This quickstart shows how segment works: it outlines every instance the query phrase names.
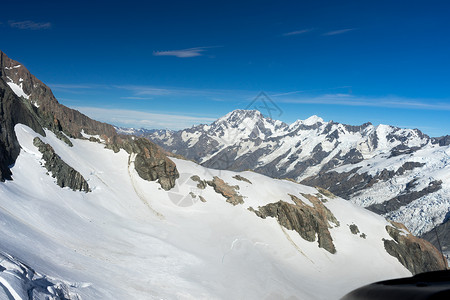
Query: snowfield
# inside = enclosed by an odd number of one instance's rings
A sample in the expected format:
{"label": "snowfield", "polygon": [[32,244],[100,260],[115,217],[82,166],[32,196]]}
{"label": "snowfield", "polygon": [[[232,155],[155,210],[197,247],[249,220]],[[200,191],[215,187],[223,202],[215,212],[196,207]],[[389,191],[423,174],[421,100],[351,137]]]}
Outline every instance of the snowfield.
{"label": "snowfield", "polygon": [[[375,281],[412,275],[409,271],[385,251],[382,239],[391,239],[384,228],[388,223],[383,218],[340,198],[329,199],[325,204],[339,221],[341,226],[329,229],[338,253],[333,254],[301,238],[297,232],[284,229],[272,218],[261,219],[248,209],[283,200],[291,203],[288,193],[295,195],[310,204],[300,193],[317,194],[317,189],[284,180],[273,179],[253,172],[236,172],[207,169],[189,161],[174,159],[180,175],[175,187],[168,192],[161,189],[159,183],[142,180],[134,169],[134,157],[122,150],[118,153],[105,149],[103,144],[70,138],[74,146],[70,147],[48,131],[45,138],[23,125],[16,125],[15,129],[22,150],[12,170],[14,180],[0,184],[0,250],[3,256],[11,255],[14,259],[0,261],[0,298],[26,299],[26,286],[17,282],[17,264],[25,264],[53,283],[62,283],[68,290],[68,295],[85,299],[337,299],[353,289]],[[37,136],[52,146],[65,162],[80,172],[88,182],[92,192],[86,193],[59,187],[41,164],[41,154],[31,141]],[[202,191],[191,178],[192,174],[209,181],[216,175],[231,185],[239,185],[239,192],[244,198],[244,204],[233,206],[209,185]],[[355,223],[361,232],[367,235],[366,239],[351,233],[348,227]],[[246,177],[251,183],[232,178],[237,174]],[[201,202],[199,195],[207,201]]]}

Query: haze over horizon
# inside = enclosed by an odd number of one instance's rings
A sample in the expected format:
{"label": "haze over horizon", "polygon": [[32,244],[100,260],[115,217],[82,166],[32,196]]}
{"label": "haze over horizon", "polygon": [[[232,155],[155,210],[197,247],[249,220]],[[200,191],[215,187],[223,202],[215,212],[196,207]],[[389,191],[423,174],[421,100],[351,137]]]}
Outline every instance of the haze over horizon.
{"label": "haze over horizon", "polygon": [[449,79],[450,21],[448,17],[450,6],[446,1],[379,1],[375,3],[347,1],[317,1],[311,2],[287,1],[255,1],[218,3],[206,1],[127,2],[126,6],[104,1],[48,1],[44,3],[23,1],[3,3],[3,8],[9,13],[0,19],[0,30],[4,39],[0,49],[10,57],[22,63],[36,76],[50,86],[59,101],[96,119],[120,126],[132,127],[180,129],[202,123],[209,123],[235,109],[255,108],[251,103],[263,90],[279,110],[271,117],[289,123],[316,115],[324,119],[354,125],[370,122],[419,129],[431,136],[450,135],[450,90]]}

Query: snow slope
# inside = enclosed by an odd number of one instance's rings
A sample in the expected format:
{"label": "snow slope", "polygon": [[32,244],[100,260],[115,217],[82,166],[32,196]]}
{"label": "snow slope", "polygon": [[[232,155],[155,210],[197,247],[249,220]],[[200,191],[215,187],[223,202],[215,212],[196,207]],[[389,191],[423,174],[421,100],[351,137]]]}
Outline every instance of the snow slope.
{"label": "snow slope", "polygon": [[[317,246],[317,242],[308,242],[297,234],[282,227],[272,218],[261,219],[247,209],[282,200],[291,201],[288,193],[301,197],[300,193],[315,194],[318,190],[285,180],[277,180],[251,172],[238,173],[253,184],[234,179],[236,172],[208,169],[188,161],[173,159],[180,173],[176,186],[168,192],[161,189],[158,183],[142,180],[134,170],[133,159],[123,149],[118,153],[105,149],[103,144],[72,138],[73,147],[68,146],[48,130],[44,138],[26,126],[16,125],[15,129],[22,150],[12,170],[14,179],[0,185],[0,251],[13,257],[15,262],[25,263],[51,282],[62,282],[72,295],[87,299],[195,299],[336,299],[355,288],[373,281],[411,275],[409,271],[385,251],[382,239],[391,239],[384,229],[388,223],[381,217],[340,198],[329,199],[325,204],[340,222],[342,226],[329,229],[338,253],[332,254]],[[35,136],[50,144],[64,161],[81,173],[88,182],[92,192],[86,193],[58,187],[41,164],[41,154],[31,142]],[[239,192],[244,198],[244,204],[233,206],[209,186],[201,191],[190,178],[193,174],[210,181],[216,175],[231,185],[239,185]],[[25,288],[1,272],[0,281],[3,287],[10,285],[20,297]],[[355,224],[367,235],[366,239],[350,233],[349,224]],[[202,196],[207,202],[202,202],[198,196]],[[191,191],[198,197],[192,198]]]}

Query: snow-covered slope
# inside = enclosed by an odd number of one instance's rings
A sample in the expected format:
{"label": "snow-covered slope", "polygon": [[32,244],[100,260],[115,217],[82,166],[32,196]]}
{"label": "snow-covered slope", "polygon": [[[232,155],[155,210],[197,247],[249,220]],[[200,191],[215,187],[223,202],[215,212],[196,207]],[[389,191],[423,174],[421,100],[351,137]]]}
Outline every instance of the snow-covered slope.
{"label": "snow-covered slope", "polygon": [[357,127],[323,120],[315,115],[305,120],[299,120],[290,125],[264,117],[257,111],[235,110],[210,125],[201,125],[175,132],[163,130],[146,132],[142,130],[133,132],[147,137],[168,150],[194,160],[208,167],[241,171],[249,169],[276,178],[290,178],[314,186],[321,186],[340,196],[399,222],[404,222],[413,233],[418,235],[423,234],[442,222],[445,216],[450,210],[450,204],[447,195],[450,191],[449,164],[449,137],[431,138],[416,129],[403,129],[387,125],[373,126],[370,122]]}
{"label": "snow-covered slope", "polygon": [[[159,184],[141,179],[134,169],[133,155],[129,156],[123,149],[117,153],[104,148],[104,144],[71,138],[72,148],[47,130],[46,137],[41,136],[25,125],[16,125],[15,130],[22,149],[13,169],[14,179],[0,185],[0,226],[1,251],[14,257],[14,261],[26,264],[53,285],[60,282],[69,293],[87,299],[230,299],[336,299],[352,289],[372,281],[409,275],[409,271],[395,258],[386,252],[383,241],[392,239],[384,227],[390,224],[381,217],[342,199],[320,194],[318,190],[285,180],[277,180],[251,172],[239,173],[207,169],[192,162],[174,159],[180,174],[175,187],[169,191],[162,190]],[[272,217],[261,218],[248,208],[256,209],[281,200],[294,205],[293,198],[287,194],[294,195],[312,209],[311,195],[319,197],[341,225],[329,222],[329,232],[336,250],[335,255],[318,246],[318,241],[306,241],[295,231],[282,226]],[[64,161],[78,170],[89,183],[92,192],[76,192],[66,188],[60,188],[42,165],[41,154],[33,144],[35,135],[50,144]],[[233,205],[209,184],[197,186],[203,180],[214,181],[214,176],[219,177],[241,197],[244,203]],[[3,286],[11,285],[17,294],[25,293],[26,285],[15,283],[6,272],[14,267],[5,267],[2,261],[0,277]],[[352,234],[349,225],[356,225],[361,234]],[[190,179],[196,174],[201,181]]]}

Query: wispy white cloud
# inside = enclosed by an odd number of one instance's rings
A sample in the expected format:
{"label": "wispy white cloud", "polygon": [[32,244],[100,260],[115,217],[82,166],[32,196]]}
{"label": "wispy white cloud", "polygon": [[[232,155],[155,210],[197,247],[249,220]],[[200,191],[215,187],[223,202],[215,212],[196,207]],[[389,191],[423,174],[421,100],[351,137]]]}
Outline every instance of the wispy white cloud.
{"label": "wispy white cloud", "polygon": [[304,30],[300,30],[289,32],[283,34],[281,35],[286,36],[299,35],[304,34],[312,31],[314,29],[302,29]]}
{"label": "wispy white cloud", "polygon": [[119,97],[122,99],[137,100],[151,100],[154,98],[148,97],[142,97],[132,96],[128,96],[126,97]]}
{"label": "wispy white cloud", "polygon": [[52,26],[50,22],[36,22],[29,20],[25,20],[27,21],[9,21],[8,23],[10,27],[15,28],[27,30],[33,30],[50,29]]}
{"label": "wispy white cloud", "polygon": [[165,88],[161,88],[152,86],[132,85],[115,85],[111,87],[127,90],[132,92],[134,96],[151,95],[159,95],[157,96],[172,94],[173,90]]}
{"label": "wispy white cloud", "polygon": [[201,116],[194,116],[175,114],[152,112],[145,112],[133,110],[102,108],[81,106],[74,108],[94,119],[112,124],[118,126],[140,128],[151,128],[170,129],[177,130],[191,127],[192,125],[203,124],[208,124],[216,120],[216,118]]}
{"label": "wispy white cloud", "polygon": [[330,36],[343,34],[351,31],[355,30],[355,28],[349,28],[345,29],[337,30],[327,32],[322,34],[324,36]]}
{"label": "wispy white cloud", "polygon": [[185,58],[201,56],[205,54],[203,53],[209,48],[213,48],[211,47],[194,47],[196,48],[191,48],[178,50],[160,51],[154,51],[153,54],[155,56],[173,56],[181,58]]}
{"label": "wispy white cloud", "polygon": [[350,94],[341,94],[327,94],[311,97],[285,98],[277,96],[276,101],[284,103],[315,104],[335,105],[344,106],[354,106],[377,107],[393,108],[414,109],[437,110],[450,110],[450,103],[440,102],[434,99],[411,99],[394,96],[378,97],[357,96]]}
{"label": "wispy white cloud", "polygon": [[105,87],[103,85],[93,84],[49,84],[49,86],[53,89],[93,89],[101,87]]}

